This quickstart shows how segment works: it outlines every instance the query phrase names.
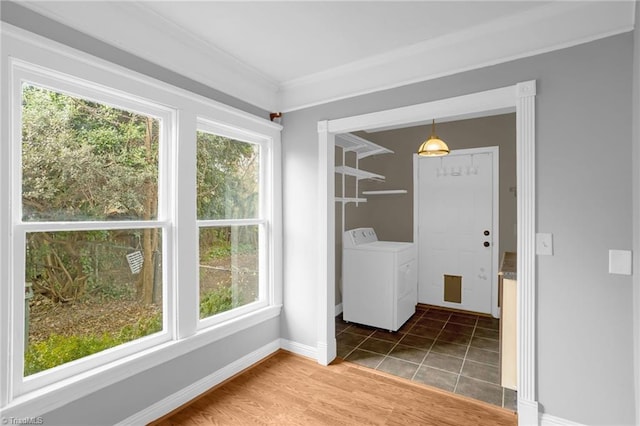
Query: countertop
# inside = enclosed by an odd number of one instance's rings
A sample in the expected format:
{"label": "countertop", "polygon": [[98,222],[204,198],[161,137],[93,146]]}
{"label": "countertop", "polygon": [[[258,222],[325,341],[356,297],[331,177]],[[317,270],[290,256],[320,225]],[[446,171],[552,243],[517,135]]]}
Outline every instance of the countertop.
{"label": "countertop", "polygon": [[505,279],[517,280],[517,254],[514,252],[504,252],[501,262],[500,267],[498,274],[503,276],[504,280]]}

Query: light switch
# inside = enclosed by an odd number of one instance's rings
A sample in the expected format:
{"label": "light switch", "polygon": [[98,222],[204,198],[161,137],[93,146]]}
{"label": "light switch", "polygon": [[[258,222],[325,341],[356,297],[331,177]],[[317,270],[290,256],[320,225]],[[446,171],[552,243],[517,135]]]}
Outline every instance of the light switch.
{"label": "light switch", "polygon": [[629,250],[609,250],[609,273],[614,274],[631,275],[632,269],[632,252]]}
{"label": "light switch", "polygon": [[551,233],[536,233],[536,255],[553,255],[553,239]]}

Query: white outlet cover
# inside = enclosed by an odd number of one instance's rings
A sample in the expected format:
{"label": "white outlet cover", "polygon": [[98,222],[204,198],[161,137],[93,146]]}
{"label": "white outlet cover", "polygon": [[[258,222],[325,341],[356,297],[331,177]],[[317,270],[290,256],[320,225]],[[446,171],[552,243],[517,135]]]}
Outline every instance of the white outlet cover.
{"label": "white outlet cover", "polygon": [[632,252],[629,250],[609,250],[609,273],[612,274],[631,275],[632,271]]}

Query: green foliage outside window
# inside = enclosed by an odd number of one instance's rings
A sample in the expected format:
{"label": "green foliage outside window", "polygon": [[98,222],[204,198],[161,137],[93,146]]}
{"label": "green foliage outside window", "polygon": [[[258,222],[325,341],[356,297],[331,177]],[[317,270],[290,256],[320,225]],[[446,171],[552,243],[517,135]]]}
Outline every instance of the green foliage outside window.
{"label": "green foliage outside window", "polygon": [[[155,220],[158,215],[159,144],[162,122],[157,118],[25,83],[22,89],[22,138],[21,163],[23,221],[30,222]],[[160,331],[162,326],[161,292],[154,285],[161,280],[162,234],[160,227],[140,229],[37,232],[27,232],[25,249],[26,281],[32,283],[36,295],[28,305],[32,322],[25,352],[25,376],[57,366]],[[259,212],[259,146],[198,131],[197,165],[198,218],[213,219],[258,217]],[[75,304],[98,310],[106,300],[157,307],[158,314],[151,316],[133,316],[126,327],[114,325],[108,332],[96,333],[80,324],[63,333],[48,324],[43,301],[63,306]],[[230,309],[234,304],[231,288],[226,282],[207,291],[202,297],[200,312],[210,315]],[[225,263],[231,256],[231,233],[224,228],[212,228],[209,234],[208,261]],[[136,274],[128,270],[125,255],[139,250],[144,257],[142,270]],[[255,248],[258,233],[251,231],[241,238]],[[36,322],[39,313],[43,320]]]}
{"label": "green foliage outside window", "polygon": [[153,118],[26,84],[23,88],[22,128],[22,161],[23,217],[25,221],[40,220],[71,220],[154,219],[157,213],[154,204],[157,198],[159,121]]}
{"label": "green foliage outside window", "polygon": [[[124,327],[117,332],[111,333],[65,336],[57,334],[53,334],[44,341],[31,345],[25,355],[24,375],[28,376],[96,353],[145,336],[161,331],[162,327],[162,317],[159,313],[148,317],[144,317],[137,321],[135,325],[131,325]],[[226,311],[233,307],[231,286],[224,286],[210,292],[200,302],[200,316],[207,316]]]}
{"label": "green foliage outside window", "polygon": [[65,336],[53,333],[47,340],[31,345],[25,354],[25,360],[24,375],[26,376],[67,363],[151,334],[158,332],[162,329],[162,322],[161,313],[151,317],[140,319],[135,325],[126,327],[115,333],[104,333],[100,335],[79,335]]}
{"label": "green foliage outside window", "polygon": [[197,132],[197,219],[235,219],[254,218],[258,217],[259,193],[259,149],[258,145],[233,140],[213,134],[204,132]]}

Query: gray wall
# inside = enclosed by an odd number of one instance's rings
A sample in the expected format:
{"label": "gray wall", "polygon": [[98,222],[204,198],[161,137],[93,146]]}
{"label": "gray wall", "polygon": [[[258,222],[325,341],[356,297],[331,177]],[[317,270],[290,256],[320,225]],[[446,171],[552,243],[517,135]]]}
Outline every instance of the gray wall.
{"label": "gray wall", "polygon": [[[633,105],[632,111],[633,113],[633,153],[632,157],[633,171],[633,184],[632,188],[633,196],[633,265],[634,276],[633,280],[634,320],[634,331],[635,389],[636,401],[640,400],[640,274],[637,272],[640,271],[640,197],[637,195],[640,194],[640,32],[636,30],[634,34],[633,67],[633,83],[632,87]],[[636,424],[640,424],[640,403],[636,403]],[[635,14],[635,22],[640,24],[640,9],[636,3]]]}
{"label": "gray wall", "polygon": [[[538,94],[536,101],[536,186],[537,230],[554,234],[555,255],[537,258],[537,378],[540,407],[545,413],[585,424],[632,424],[635,420],[633,366],[633,314],[631,277],[608,274],[608,249],[631,249],[632,239],[631,99],[633,34],[628,33],[558,51],[323,105],[287,114],[284,118],[285,313],[282,324],[282,337],[315,347],[317,332],[317,279],[318,232],[312,225],[317,215],[317,196],[318,168],[317,121],[361,114],[508,86],[521,81],[537,80]],[[608,145],[605,153],[602,149],[603,140]]]}

